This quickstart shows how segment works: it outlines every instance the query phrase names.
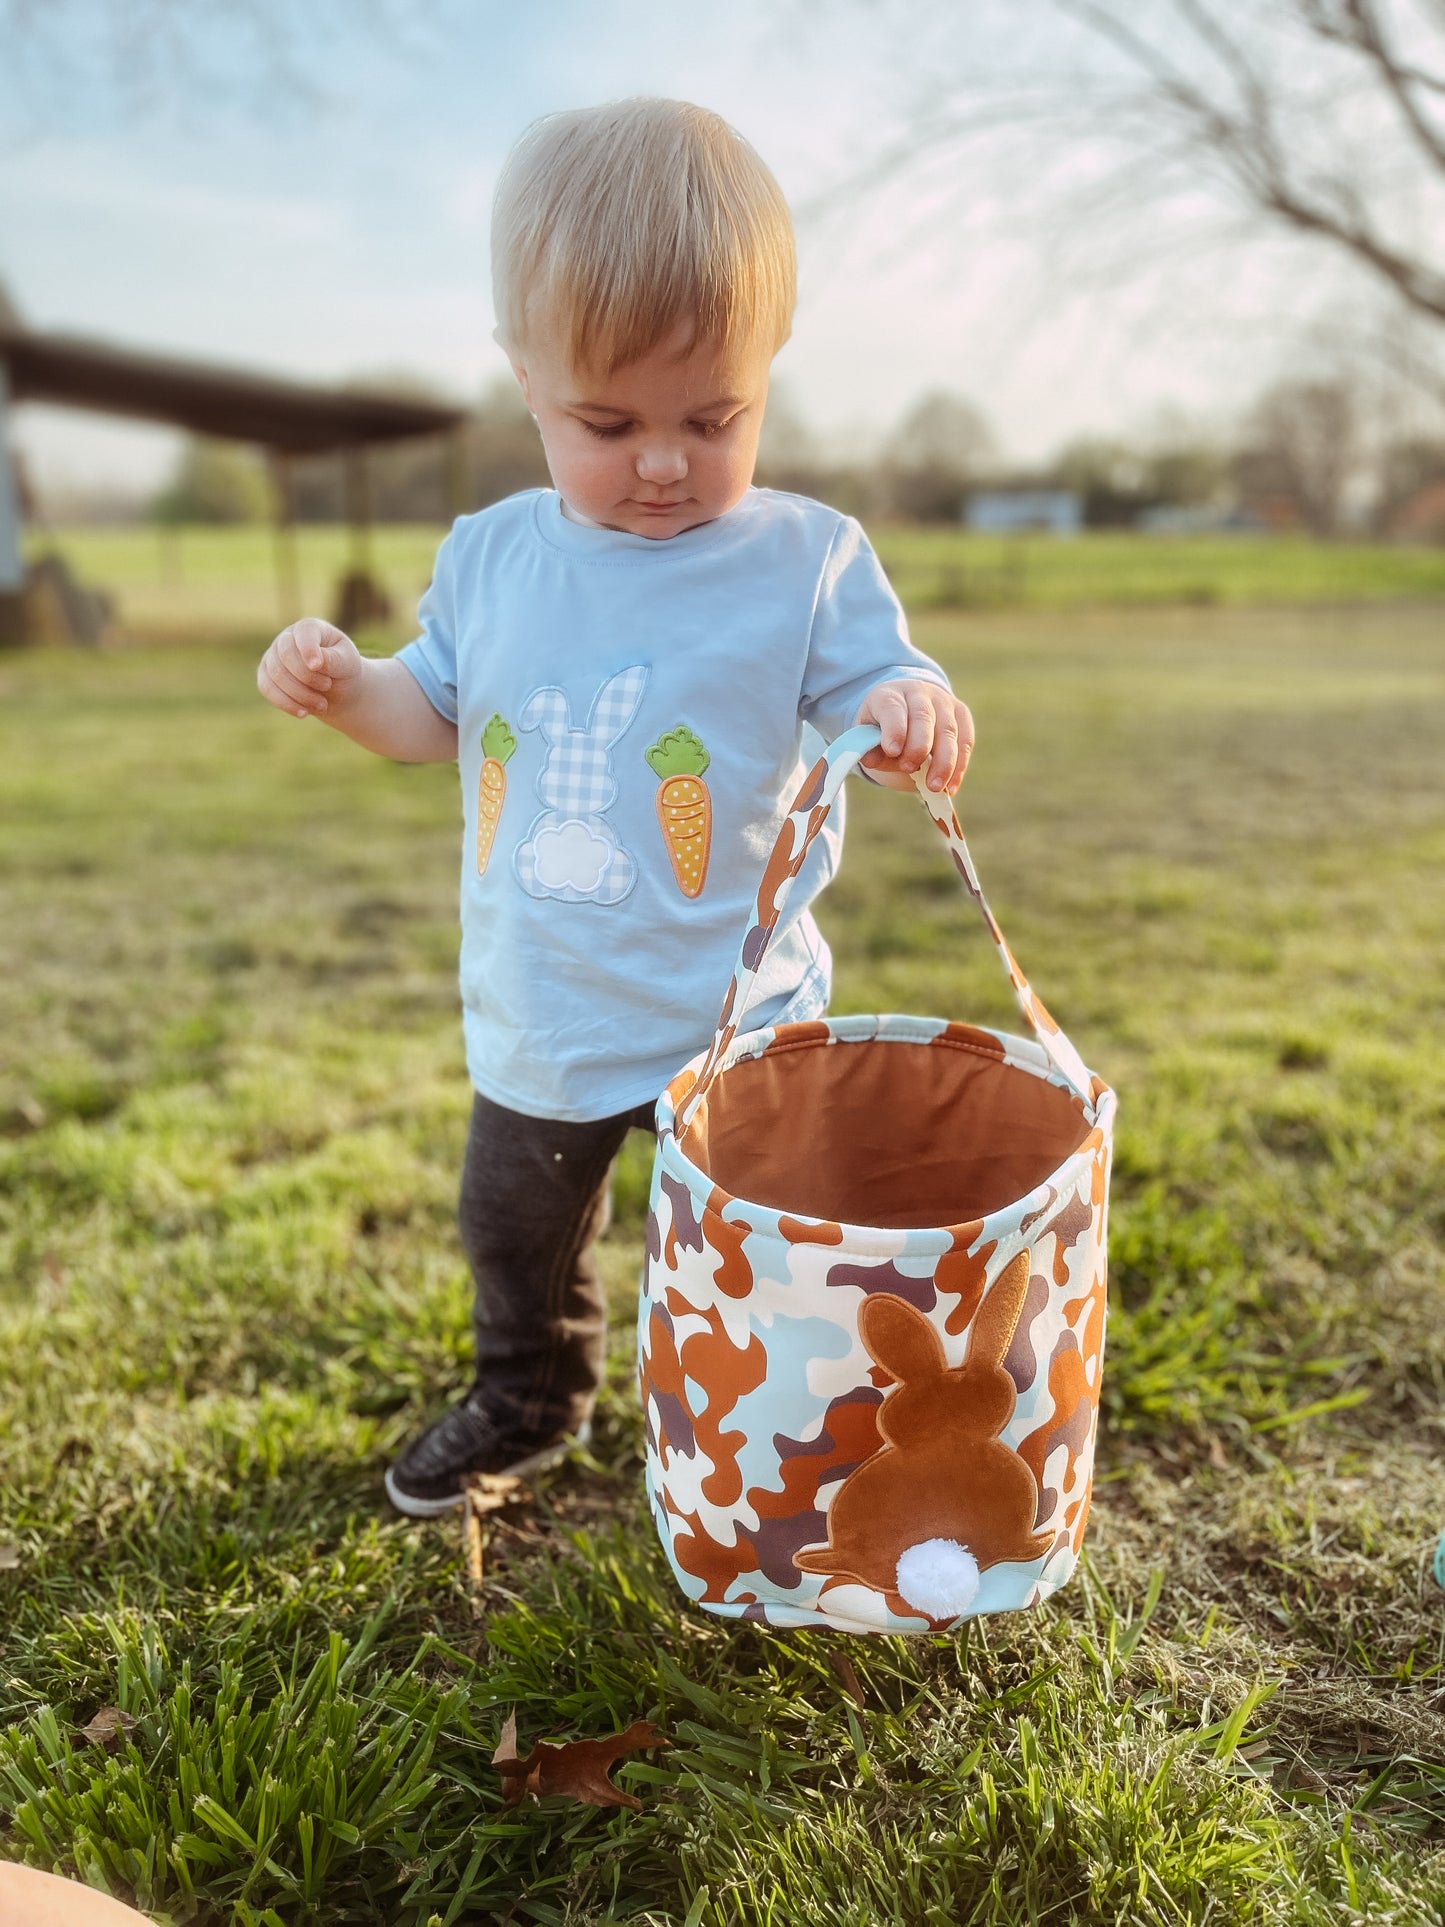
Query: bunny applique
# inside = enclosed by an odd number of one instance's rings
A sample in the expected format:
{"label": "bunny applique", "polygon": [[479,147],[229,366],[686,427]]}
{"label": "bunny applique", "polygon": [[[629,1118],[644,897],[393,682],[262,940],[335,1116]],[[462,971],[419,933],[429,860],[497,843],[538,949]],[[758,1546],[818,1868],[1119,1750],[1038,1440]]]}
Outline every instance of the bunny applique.
{"label": "bunny applique", "polygon": [[1017,1390],[1004,1366],[1029,1285],[1030,1259],[1024,1251],[998,1277],[975,1314],[963,1364],[948,1370],[941,1341],[928,1319],[903,1299],[882,1292],[867,1297],[858,1311],[859,1332],[871,1359],[897,1381],[879,1409],[878,1428],[885,1442],[840,1485],[828,1512],[829,1543],[794,1555],[796,1567],[901,1597],[909,1607],[943,1621],[966,1610],[978,1593],[981,1571],[1000,1562],[1030,1562],[1049,1550],[1053,1535],[1033,1531],[1040,1491],[1031,1467],[999,1438],[1015,1409]]}
{"label": "bunny applique", "polygon": [[548,747],[535,787],[544,806],[515,855],[515,871],[524,889],[534,897],[613,905],[625,900],[637,880],[636,862],[618,841],[607,814],[619,794],[610,752],[636,716],[650,670],[637,664],[615,674],[597,691],[583,728],[574,727],[566,693],[552,686],[536,690],[522,705],[518,725],[523,732],[540,731]]}

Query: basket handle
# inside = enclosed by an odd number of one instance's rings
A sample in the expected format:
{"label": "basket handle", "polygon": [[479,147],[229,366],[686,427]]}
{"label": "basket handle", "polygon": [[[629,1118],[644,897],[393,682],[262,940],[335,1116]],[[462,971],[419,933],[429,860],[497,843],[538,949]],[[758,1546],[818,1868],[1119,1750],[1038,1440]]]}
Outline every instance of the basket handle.
{"label": "basket handle", "polygon": [[[810,771],[793,800],[766,867],[713,1040],[694,1085],[677,1112],[676,1130],[681,1135],[713,1082],[722,1058],[738,1032],[737,1014],[743,1011],[778,923],[791,888],[848,775],[881,740],[881,731],[873,724],[858,724],[837,737]],[[913,778],[924,806],[947,842],[955,865],[990,934],[1024,1016],[1052,1066],[1077,1095],[1089,1102],[1093,1084],[1080,1056],[1026,981],[984,896],[954,807],[947,794],[926,788],[926,770]]]}

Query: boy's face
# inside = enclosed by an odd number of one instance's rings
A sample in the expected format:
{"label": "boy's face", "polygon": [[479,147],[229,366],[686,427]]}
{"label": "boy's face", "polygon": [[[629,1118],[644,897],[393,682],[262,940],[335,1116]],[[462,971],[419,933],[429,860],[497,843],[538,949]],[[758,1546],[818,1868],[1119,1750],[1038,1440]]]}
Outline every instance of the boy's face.
{"label": "boy's face", "polygon": [[579,373],[545,343],[517,353],[512,363],[530,409],[536,416],[552,478],[566,505],[580,517],[607,528],[662,540],[719,517],[738,502],[751,482],[766,399],[771,354],[760,345],[726,360],[714,342],[686,346],[688,330],[682,327],[649,354],[608,375]]}

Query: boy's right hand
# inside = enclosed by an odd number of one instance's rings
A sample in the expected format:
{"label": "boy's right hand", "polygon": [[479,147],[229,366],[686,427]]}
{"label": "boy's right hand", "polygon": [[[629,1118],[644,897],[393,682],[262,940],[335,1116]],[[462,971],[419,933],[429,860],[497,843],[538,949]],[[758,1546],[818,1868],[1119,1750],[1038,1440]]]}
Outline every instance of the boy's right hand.
{"label": "boy's right hand", "polygon": [[364,662],[353,641],[340,630],[319,618],[306,616],[282,631],[269,646],[258,667],[257,682],[262,697],[287,714],[323,717],[341,710],[358,685]]}

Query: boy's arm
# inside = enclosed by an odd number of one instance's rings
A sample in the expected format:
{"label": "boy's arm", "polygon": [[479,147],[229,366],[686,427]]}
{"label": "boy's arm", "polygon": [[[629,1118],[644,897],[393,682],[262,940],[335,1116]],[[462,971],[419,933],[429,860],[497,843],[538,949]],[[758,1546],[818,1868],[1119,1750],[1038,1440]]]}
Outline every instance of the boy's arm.
{"label": "boy's arm", "polygon": [[953,793],[961,781],[973,744],[973,721],[965,705],[953,695],[944,671],[910,642],[904,613],[861,527],[851,518],[839,518],[824,563],[812,623],[799,712],[830,740],[857,721],[877,723],[883,742],[863,759],[862,771],[885,787],[912,789],[914,772],[927,766],[929,787]]}
{"label": "boy's arm", "polygon": [[314,716],[374,752],[402,762],[453,761],[457,754],[457,726],[439,713],[405,664],[397,659],[364,659],[345,633],[318,618],[303,618],[275,637],[257,670],[258,689],[271,704],[296,717]]}

